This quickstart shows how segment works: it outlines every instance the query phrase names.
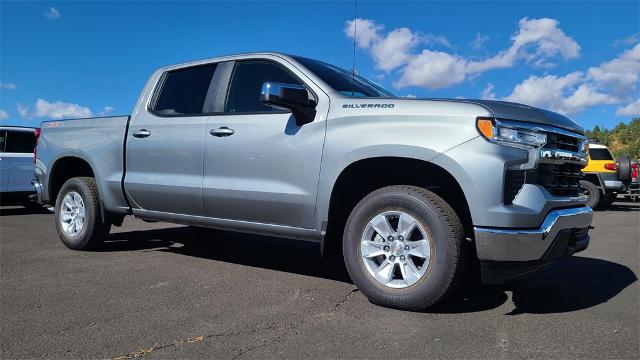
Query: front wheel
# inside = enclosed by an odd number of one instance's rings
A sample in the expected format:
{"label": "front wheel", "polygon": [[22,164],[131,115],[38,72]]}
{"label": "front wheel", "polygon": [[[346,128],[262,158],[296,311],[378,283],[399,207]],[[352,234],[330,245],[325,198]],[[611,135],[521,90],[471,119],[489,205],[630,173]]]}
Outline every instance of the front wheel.
{"label": "front wheel", "polygon": [[55,214],[56,228],[60,238],[67,247],[76,250],[93,250],[98,248],[108,236],[111,224],[103,221],[100,210],[100,203],[95,179],[90,177],[76,177],[68,180],[64,183],[58,195],[55,208]]}
{"label": "front wheel", "polygon": [[346,267],[352,279],[362,293],[372,302],[380,305],[409,310],[423,310],[444,300],[454,291],[463,273],[465,261],[463,254],[463,227],[455,211],[440,197],[425,189],[412,186],[389,186],[373,192],[360,201],[352,211],[345,227],[343,242],[343,250]]}

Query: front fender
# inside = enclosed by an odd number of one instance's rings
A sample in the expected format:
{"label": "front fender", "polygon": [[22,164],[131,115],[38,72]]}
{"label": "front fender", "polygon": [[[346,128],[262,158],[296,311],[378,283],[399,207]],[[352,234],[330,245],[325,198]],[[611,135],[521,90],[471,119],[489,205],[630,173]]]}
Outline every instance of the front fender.
{"label": "front fender", "polygon": [[[388,109],[377,113],[375,109],[356,110],[360,113],[343,109],[338,103],[337,110],[332,110],[332,115],[342,115],[338,117],[329,116],[318,187],[315,225],[316,229],[324,230],[328,219],[331,195],[335,184],[340,175],[348,166],[361,160],[382,157],[394,157],[428,161],[445,151],[478,136],[475,126],[476,107],[456,116],[443,104],[436,103],[429,105],[433,115],[422,115],[424,109],[418,106],[418,102],[411,103],[406,109],[398,102],[393,110]],[[398,177],[402,177],[402,169],[398,169]]]}

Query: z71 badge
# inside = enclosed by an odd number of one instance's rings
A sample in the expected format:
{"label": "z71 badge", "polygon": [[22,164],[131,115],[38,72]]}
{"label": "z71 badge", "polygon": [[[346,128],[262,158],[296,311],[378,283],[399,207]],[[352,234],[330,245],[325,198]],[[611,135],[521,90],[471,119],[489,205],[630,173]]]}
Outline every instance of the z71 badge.
{"label": "z71 badge", "polygon": [[63,125],[63,123],[59,121],[53,121],[55,122],[51,122],[47,123],[47,127],[50,128],[55,128],[59,127]]}

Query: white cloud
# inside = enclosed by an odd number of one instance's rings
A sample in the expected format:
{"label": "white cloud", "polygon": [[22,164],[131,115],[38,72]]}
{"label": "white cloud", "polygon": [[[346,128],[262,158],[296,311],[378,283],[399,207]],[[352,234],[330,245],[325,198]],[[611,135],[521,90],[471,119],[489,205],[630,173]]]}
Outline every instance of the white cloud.
{"label": "white cloud", "polygon": [[6,110],[0,109],[0,120],[5,120],[9,118],[9,114],[5,111]]}
{"label": "white cloud", "polygon": [[13,83],[10,83],[0,82],[0,88],[11,90],[13,90],[17,89],[17,85]]}
{"label": "white cloud", "polygon": [[636,33],[626,38],[620,39],[616,39],[613,44],[614,46],[623,45],[634,45],[640,42],[640,33]]}
{"label": "white cloud", "polygon": [[[536,106],[550,109],[567,115],[579,112],[590,106],[618,104],[628,100],[637,92],[638,81],[640,80],[640,44],[631,49],[625,51],[614,59],[583,71],[576,71],[563,76],[548,75],[543,77],[531,76],[516,86],[511,94],[503,99],[508,101],[521,102]],[[634,109],[631,102],[627,107],[617,109],[621,114],[625,115]]]}
{"label": "white cloud", "polygon": [[500,52],[493,57],[479,61],[470,61],[468,65],[468,72],[472,74],[500,68],[508,68],[514,66],[517,61],[522,60],[539,65],[546,64],[549,59],[559,56],[565,59],[571,59],[579,57],[580,51],[580,46],[570,37],[565,34],[558,26],[558,20],[545,18],[541,19],[532,19],[524,18],[519,21],[519,30],[512,38],[512,43],[509,48]]}
{"label": "white cloud", "polygon": [[355,36],[357,46],[361,48],[369,48],[373,42],[379,41],[380,37],[378,33],[382,28],[382,26],[376,25],[372,20],[357,18],[347,22],[344,31],[347,36],[353,39]]}
{"label": "white cloud", "polygon": [[445,47],[451,48],[452,46],[446,37],[442,35],[438,35],[430,34],[429,33],[424,35],[422,39],[425,44],[438,44]]}
{"label": "white cloud", "polygon": [[46,118],[53,119],[76,118],[92,117],[93,113],[89,108],[77,104],[61,102],[61,101],[50,102],[39,98],[36,102],[33,110],[26,106],[21,104],[17,104],[17,109],[22,118]]}
{"label": "white cloud", "polygon": [[488,100],[495,100],[496,98],[496,94],[494,93],[495,85],[492,83],[487,83],[487,84],[481,93],[481,99]]}
{"label": "white cloud", "polygon": [[482,35],[478,32],[475,39],[471,42],[471,47],[476,50],[480,50],[484,44],[485,42],[489,40],[489,36],[487,35]]}
{"label": "white cloud", "polygon": [[347,22],[344,31],[347,36],[355,39],[357,46],[363,49],[368,49],[373,57],[377,68],[384,71],[388,72],[400,66],[406,62],[409,56],[409,50],[417,44],[419,40],[419,36],[413,33],[407,28],[399,28],[391,31],[385,36],[380,34],[384,27],[376,24],[371,20],[358,18]]}
{"label": "white cloud", "polygon": [[379,69],[386,71],[392,70],[405,63],[409,58],[409,49],[413,47],[418,42],[418,37],[406,28],[400,28],[389,32],[387,36],[380,39],[373,44],[371,48],[371,52]]}
{"label": "white cloud", "polygon": [[587,72],[589,78],[598,83],[601,87],[606,88],[619,97],[626,96],[636,88],[640,78],[640,44],[637,45],[631,49],[625,51],[618,57],[608,62],[603,63],[596,67],[589,68]]}
{"label": "white cloud", "polygon": [[458,56],[454,56],[444,52],[436,51],[424,50],[421,54],[412,57],[411,59],[402,70],[402,74],[399,80],[394,83],[394,87],[401,88],[411,86],[425,87],[431,89],[436,89],[448,87],[463,82],[466,76],[466,60]]}
{"label": "white cloud", "polygon": [[17,103],[16,106],[18,112],[20,116],[24,119],[26,119],[30,117],[29,114],[29,108],[26,106],[20,103]]}
{"label": "white cloud", "polygon": [[640,116],[640,98],[639,98],[625,106],[621,107],[617,109],[615,114],[618,116]]}
{"label": "white cloud", "polygon": [[[348,20],[344,31],[348,37],[355,38],[357,46],[367,51],[372,55],[376,67],[387,72],[398,68],[401,74],[400,78],[394,85],[398,87],[416,86],[431,89],[447,87],[460,83],[470,77],[489,70],[512,67],[519,61],[524,61],[539,67],[549,67],[555,65],[549,61],[555,58],[572,59],[580,55],[580,46],[560,29],[558,21],[554,19],[534,19],[522,18],[519,23],[519,29],[512,37],[510,47],[489,58],[478,60],[472,60],[446,52],[424,49],[419,52],[412,51],[419,43],[432,44],[438,37],[430,34],[422,35],[407,28],[397,28],[383,35],[384,27],[369,19]],[[481,39],[479,33],[476,39]]]}
{"label": "white cloud", "polygon": [[566,115],[576,113],[581,111],[588,107],[599,105],[606,105],[618,103],[620,101],[613,96],[598,91],[592,83],[587,82],[584,73],[577,71],[563,76],[548,75],[543,77],[531,76],[516,86],[511,95],[507,96],[503,100],[523,103],[552,110]]}
{"label": "white cloud", "polygon": [[524,103],[535,106],[549,108],[555,111],[565,110],[564,100],[566,89],[571,89],[580,81],[583,76],[582,72],[574,72],[560,77],[554,75],[550,75],[542,77],[535,76],[531,76],[516,86],[511,95],[507,96],[504,100]]}
{"label": "white cloud", "polygon": [[449,41],[443,36],[428,33],[424,34],[413,32],[409,29],[405,27],[394,29],[383,35],[384,26],[377,24],[372,20],[358,18],[354,20],[347,21],[344,30],[345,34],[351,38],[356,38],[356,43],[359,48],[368,50],[373,57],[376,67],[381,70],[388,72],[407,64],[411,57],[411,50],[419,44],[438,45],[446,47],[451,47]]}
{"label": "white cloud", "polygon": [[60,12],[55,8],[50,6],[44,13],[46,18],[49,19],[56,19],[60,18]]}
{"label": "white cloud", "polygon": [[99,112],[99,116],[108,116],[112,113],[115,108],[110,106],[105,106],[102,111]]}

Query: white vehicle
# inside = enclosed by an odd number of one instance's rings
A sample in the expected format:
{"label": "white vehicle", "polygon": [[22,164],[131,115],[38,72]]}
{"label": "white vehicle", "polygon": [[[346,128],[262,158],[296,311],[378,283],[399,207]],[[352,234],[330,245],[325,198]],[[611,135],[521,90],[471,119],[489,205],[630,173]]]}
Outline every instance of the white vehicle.
{"label": "white vehicle", "polygon": [[34,150],[36,142],[35,129],[26,127],[4,126],[0,126],[0,196],[3,203],[10,201],[16,201],[27,207],[39,206],[30,200],[28,196],[35,195],[35,191],[30,181],[33,179],[34,163]]}

